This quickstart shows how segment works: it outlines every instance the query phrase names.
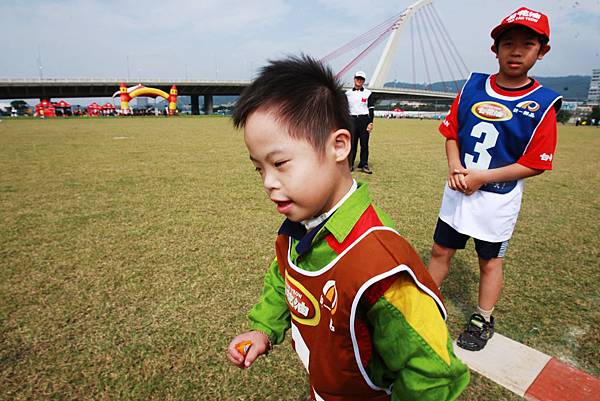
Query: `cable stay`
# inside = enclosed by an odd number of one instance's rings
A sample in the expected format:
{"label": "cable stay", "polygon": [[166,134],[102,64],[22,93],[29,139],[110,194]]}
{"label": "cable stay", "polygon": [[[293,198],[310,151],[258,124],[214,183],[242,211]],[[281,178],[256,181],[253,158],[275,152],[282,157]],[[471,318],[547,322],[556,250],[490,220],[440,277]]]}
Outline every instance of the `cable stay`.
{"label": "cable stay", "polygon": [[[414,89],[418,89],[417,78],[417,73],[425,73],[425,86],[428,90],[432,89],[432,77],[429,65],[435,65],[436,78],[443,83],[445,92],[459,91],[459,80],[468,76],[469,70],[457,49],[433,4],[433,0],[419,0],[401,12],[389,18],[321,58],[321,63],[328,63],[352,51],[360,50],[356,56],[352,58],[337,72],[336,77],[344,76],[387,38],[387,42],[369,82],[369,88],[383,88],[403,29],[408,24],[410,28],[410,55],[412,74],[412,85]],[[421,53],[422,66],[417,66],[418,53]],[[408,55],[403,55],[403,63],[407,66]],[[448,85],[453,83],[453,89]]]}
{"label": "cable stay", "polygon": [[[459,90],[457,81],[455,78],[451,67],[446,56],[447,47],[446,50],[440,42],[440,35],[438,27],[433,20],[433,17],[430,15],[428,6],[423,8],[426,23],[430,28],[440,53],[445,63],[445,66],[451,78],[451,82],[454,83],[455,89],[458,93]],[[444,86],[446,91],[450,91],[447,85],[447,81],[443,78]],[[442,76],[441,69],[440,71],[440,76]]]}
{"label": "cable stay", "polygon": [[[440,27],[443,32],[442,37],[446,43],[450,45],[448,48],[452,58],[456,65],[460,76],[466,77],[470,74],[469,69],[460,54],[453,40],[451,35],[447,32],[446,28],[438,14],[433,4],[431,4],[431,10],[437,22],[438,27]],[[460,60],[461,64],[457,63],[455,56]]]}

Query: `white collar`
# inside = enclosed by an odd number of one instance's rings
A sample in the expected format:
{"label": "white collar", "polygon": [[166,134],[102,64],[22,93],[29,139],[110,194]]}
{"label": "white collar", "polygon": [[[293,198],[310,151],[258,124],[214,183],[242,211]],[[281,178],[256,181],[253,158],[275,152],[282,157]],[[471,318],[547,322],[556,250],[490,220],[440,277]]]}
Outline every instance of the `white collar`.
{"label": "white collar", "polygon": [[308,232],[320,224],[333,214],[357,189],[357,183],[353,178],[351,187],[347,193],[334,205],[332,209],[316,217],[302,221],[302,223]]}

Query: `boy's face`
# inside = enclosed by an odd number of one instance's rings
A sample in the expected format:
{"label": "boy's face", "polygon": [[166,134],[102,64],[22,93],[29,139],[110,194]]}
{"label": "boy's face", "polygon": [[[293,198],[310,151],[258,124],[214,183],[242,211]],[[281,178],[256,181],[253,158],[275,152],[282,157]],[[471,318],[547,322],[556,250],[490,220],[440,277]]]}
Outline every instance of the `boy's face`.
{"label": "boy's face", "polygon": [[[343,174],[342,163],[347,167],[346,157],[349,151],[350,136],[347,130],[339,130],[330,135],[323,155],[318,152],[310,143],[303,139],[291,137],[283,126],[267,111],[258,110],[251,114],[245,125],[244,139],[252,162],[260,174],[266,194],[276,205],[277,211],[293,221],[298,222],[315,217],[331,209],[350,187],[346,184],[352,180],[348,169],[347,174]],[[342,132],[342,139],[338,138],[338,132]]]}
{"label": "boy's face", "polygon": [[542,60],[544,56],[551,48],[547,45],[542,46],[536,33],[528,28],[515,27],[503,33],[497,47],[493,45],[492,49],[496,54],[498,59],[500,72],[507,78],[519,79],[527,76],[528,72],[538,60]]}

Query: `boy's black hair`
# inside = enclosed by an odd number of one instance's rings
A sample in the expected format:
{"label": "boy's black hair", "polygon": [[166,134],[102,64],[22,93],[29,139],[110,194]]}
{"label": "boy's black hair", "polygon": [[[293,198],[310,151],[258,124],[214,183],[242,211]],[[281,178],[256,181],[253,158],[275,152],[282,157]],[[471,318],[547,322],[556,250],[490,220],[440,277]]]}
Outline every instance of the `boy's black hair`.
{"label": "boy's black hair", "polygon": [[236,128],[243,128],[251,114],[258,110],[269,110],[287,129],[290,136],[307,140],[318,152],[323,153],[327,139],[332,132],[339,129],[351,129],[347,98],[340,84],[329,67],[304,54],[297,56],[292,56],[279,60],[270,60],[268,65],[262,68],[258,77],[242,93],[236,104],[233,116],[233,123]]}
{"label": "boy's black hair", "polygon": [[508,32],[513,29],[522,29],[530,31],[530,32],[536,36],[542,48],[549,43],[549,40],[547,36],[540,34],[529,28],[524,26],[515,26],[517,27],[512,27],[504,31],[499,35],[498,35],[494,41],[494,46],[497,48],[504,35]]}

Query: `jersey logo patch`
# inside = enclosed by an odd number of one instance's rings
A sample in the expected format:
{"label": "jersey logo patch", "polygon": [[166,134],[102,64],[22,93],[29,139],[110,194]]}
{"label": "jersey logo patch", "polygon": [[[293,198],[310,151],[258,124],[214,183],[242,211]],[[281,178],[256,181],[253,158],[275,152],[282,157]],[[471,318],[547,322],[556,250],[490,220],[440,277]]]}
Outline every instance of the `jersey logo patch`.
{"label": "jersey logo patch", "polygon": [[510,120],[513,116],[511,111],[505,106],[499,103],[491,101],[484,101],[476,103],[472,106],[471,111],[475,116],[483,120],[488,121],[503,121]]}
{"label": "jersey logo patch", "polygon": [[322,294],[320,298],[320,302],[321,306],[330,311],[331,316],[329,324],[329,327],[332,332],[335,332],[335,327],[333,323],[333,317],[337,309],[337,302],[338,296],[336,284],[335,280],[328,280],[323,287]]}
{"label": "jersey logo patch", "polygon": [[514,109],[513,110],[514,113],[519,113],[531,118],[535,118],[535,111],[539,110],[540,106],[537,102],[529,100],[530,101],[525,101],[518,103]]}
{"label": "jersey logo patch", "polygon": [[530,100],[526,101],[525,101],[518,103],[516,107],[524,109],[526,109],[531,112],[534,112],[540,109],[540,105],[537,102]]}
{"label": "jersey logo patch", "polygon": [[334,280],[330,280],[326,282],[323,288],[323,293],[320,299],[320,304],[331,312],[332,315],[334,315],[336,311],[337,307],[337,295],[338,297],[337,291],[336,284]]}
{"label": "jersey logo patch", "polygon": [[291,312],[291,317],[299,323],[310,326],[316,326],[320,320],[320,311],[319,304],[314,296],[296,280],[286,274],[285,283],[285,293],[288,306]]}

